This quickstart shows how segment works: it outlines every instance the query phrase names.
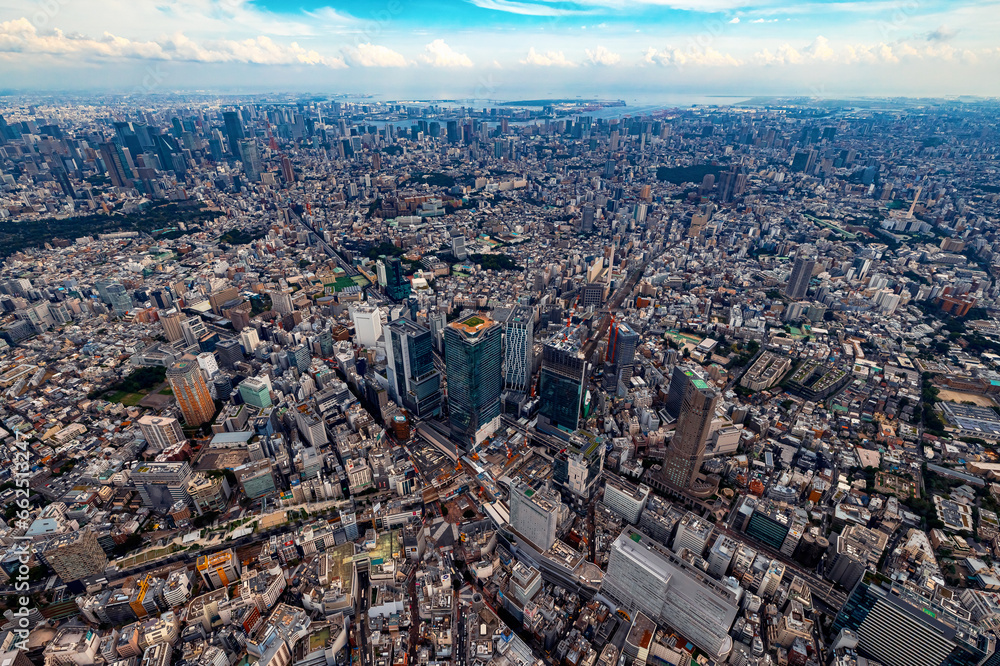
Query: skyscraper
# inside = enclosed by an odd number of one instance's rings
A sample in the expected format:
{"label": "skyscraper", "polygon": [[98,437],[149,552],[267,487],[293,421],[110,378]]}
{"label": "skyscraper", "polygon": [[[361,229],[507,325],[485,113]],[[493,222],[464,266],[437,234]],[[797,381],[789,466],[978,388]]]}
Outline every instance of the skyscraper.
{"label": "skyscraper", "polygon": [[534,318],[531,308],[518,306],[506,311],[503,321],[504,343],[504,357],[503,366],[504,388],[514,391],[527,392],[530,388],[532,369]]}
{"label": "skyscraper", "polygon": [[540,403],[540,426],[547,425],[563,431],[572,432],[578,428],[585,381],[587,373],[587,365],[582,349],[583,337],[581,328],[568,326],[552,336],[545,344],[543,350],[539,387]]}
{"label": "skyscraper", "polygon": [[103,573],[108,561],[106,554],[99,544],[96,536],[89,528],[61,535],[48,542],[42,549],[45,560],[66,584],[90,576]]}
{"label": "skyscraper", "polygon": [[607,352],[604,366],[603,385],[606,391],[617,391],[618,384],[627,382],[631,379],[635,354],[639,341],[639,335],[627,324],[623,322],[615,322],[609,331]]}
{"label": "skyscraper", "polygon": [[403,272],[403,268],[399,257],[392,257],[388,259],[386,266],[386,293],[389,298],[395,301],[401,301],[407,299],[410,295],[412,287],[410,281]]}
{"label": "skyscraper", "polygon": [[792,270],[787,284],[785,290],[785,295],[794,300],[802,299],[806,295],[816,261],[802,254],[798,254],[794,261]]}
{"label": "skyscraper", "polygon": [[735,591],[712,579],[633,527],[627,526],[612,545],[607,572],[602,581],[601,593],[632,613],[639,610],[659,624],[668,625],[717,660],[726,656],[732,648],[732,640],[728,634],[739,609],[738,597]]}
{"label": "skyscraper", "polygon": [[904,584],[894,582],[878,573],[868,570],[856,585],[834,621],[833,635],[847,628],[856,634],[858,651],[888,666],[971,666],[982,663],[989,654],[990,638],[988,634],[957,614],[952,608],[943,606]]}
{"label": "skyscraper", "polygon": [[144,438],[153,450],[160,451],[186,439],[178,421],[172,417],[163,417],[146,414],[137,421]]}
{"label": "skyscraper", "polygon": [[184,418],[186,425],[190,427],[199,426],[214,419],[215,407],[208,388],[197,362],[193,357],[188,356],[173,364],[168,370],[166,375]]}
{"label": "skyscraper", "polygon": [[433,339],[431,331],[407,318],[400,318],[387,325],[388,337],[386,341],[387,369],[390,396],[396,403],[405,407],[416,417],[425,418],[439,414],[441,403],[441,376],[434,366]]}
{"label": "skyscraper", "polygon": [[244,140],[239,143],[239,152],[245,174],[250,182],[256,182],[260,180],[261,168],[261,164],[256,144],[253,140]]}
{"label": "skyscraper", "polygon": [[114,283],[106,287],[106,291],[115,314],[120,315],[126,314],[133,306],[132,299],[126,288],[122,284]]}
{"label": "skyscraper", "polygon": [[677,364],[673,370],[669,386],[665,409],[672,417],[676,418],[679,416],[685,391],[689,380],[697,377],[694,371]]}
{"label": "skyscraper", "polygon": [[661,482],[668,487],[681,490],[690,488],[695,480],[702,463],[706,444],[719,397],[718,392],[700,378],[692,378],[687,383],[677,424],[661,472]]}
{"label": "skyscraper", "polygon": [[466,317],[449,324],[445,331],[445,353],[448,394],[449,419],[453,434],[457,438],[470,445],[479,443],[494,432],[499,425],[501,384],[502,348],[502,326],[485,315],[481,314]]}
{"label": "skyscraper", "polygon": [[223,113],[226,135],[228,141],[230,154],[236,158],[240,158],[239,142],[244,138],[243,126],[238,111],[228,111]]}
{"label": "skyscraper", "polygon": [[100,145],[100,153],[113,186],[127,188],[132,187],[131,179],[131,172],[120,148],[115,143],[107,142]]}

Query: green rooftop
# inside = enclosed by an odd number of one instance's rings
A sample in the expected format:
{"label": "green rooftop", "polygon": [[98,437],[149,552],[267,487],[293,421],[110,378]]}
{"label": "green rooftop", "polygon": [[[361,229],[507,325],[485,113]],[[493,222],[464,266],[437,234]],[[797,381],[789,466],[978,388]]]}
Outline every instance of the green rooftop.
{"label": "green rooftop", "polygon": [[691,379],[692,383],[697,389],[701,390],[708,389],[708,384],[704,380],[698,379]]}
{"label": "green rooftop", "polygon": [[639,543],[641,542],[641,534],[637,533],[634,533],[630,535],[630,537],[634,542]]}

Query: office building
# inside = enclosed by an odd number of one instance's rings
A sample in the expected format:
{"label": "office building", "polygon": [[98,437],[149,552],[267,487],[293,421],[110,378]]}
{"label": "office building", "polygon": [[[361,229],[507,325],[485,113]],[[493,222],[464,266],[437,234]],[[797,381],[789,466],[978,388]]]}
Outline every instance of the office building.
{"label": "office building", "polygon": [[719,396],[718,392],[701,379],[693,378],[688,381],[673,438],[669,446],[661,471],[661,482],[666,486],[679,490],[692,489],[700,470],[706,445]]}
{"label": "office building", "polygon": [[639,522],[643,510],[650,493],[650,488],[643,484],[637,485],[619,476],[612,474],[605,474],[605,487],[602,501],[603,505],[629,523],[634,525]]}
{"label": "office building", "polygon": [[888,542],[888,535],[884,532],[852,524],[844,527],[840,534],[832,533],[827,554],[827,559],[824,569],[824,575],[829,579],[842,585],[847,589],[853,589],[864,573],[869,569],[876,569]]}
{"label": "office building", "polygon": [[115,283],[107,286],[106,291],[110,300],[110,304],[115,314],[121,316],[125,314],[134,307],[131,296],[123,285]]}
{"label": "office building", "polygon": [[186,440],[180,425],[176,418],[155,416],[147,414],[138,419],[138,424],[145,440],[153,451],[161,451]]}
{"label": "office building", "polygon": [[707,559],[709,566],[708,573],[714,577],[720,579],[727,575],[730,566],[733,560],[739,545],[737,541],[730,537],[725,535],[720,535],[715,541],[709,551]]}
{"label": "office building", "polygon": [[607,572],[602,581],[601,594],[631,614],[640,611],[658,623],[671,628],[716,660],[725,657],[733,647],[728,633],[739,609],[737,592],[712,579],[633,527],[626,527],[612,545]]}
{"label": "office building", "polygon": [[714,526],[707,521],[688,511],[682,518],[678,524],[672,550],[678,553],[684,547],[696,555],[702,556],[714,532]]}
{"label": "office building", "polygon": [[812,274],[816,264],[816,260],[799,253],[795,258],[790,276],[784,292],[787,297],[793,300],[798,300],[804,298],[807,293]]}
{"label": "office building", "polygon": [[517,533],[530,542],[540,551],[548,550],[555,543],[559,516],[560,504],[558,496],[552,493],[534,489],[520,482],[516,482],[511,485],[510,500],[510,525]]}
{"label": "office building", "polygon": [[351,306],[350,311],[351,318],[355,328],[355,341],[359,346],[367,348],[374,348],[383,334],[381,315],[379,308],[366,304],[356,304]]}
{"label": "office building", "polygon": [[244,353],[251,356],[260,344],[259,336],[255,328],[247,327],[240,331],[239,340]]}
{"label": "office building", "polygon": [[187,486],[192,474],[191,466],[185,461],[178,462],[155,462],[139,463],[132,472],[132,480],[145,506],[158,511],[165,511],[178,502],[188,503],[189,497],[187,490]]}
{"label": "office building", "polygon": [[390,257],[385,264],[386,284],[386,295],[393,301],[402,301],[408,299],[411,293],[412,286],[408,277],[404,274],[401,260],[397,257]]}
{"label": "office building", "polygon": [[441,377],[434,364],[433,339],[430,330],[406,318],[400,318],[388,324],[386,344],[388,389],[390,398],[399,405],[404,407],[416,418],[426,418],[439,415],[441,410]]}
{"label": "office building", "polygon": [[992,645],[991,637],[950,608],[942,605],[902,583],[894,582],[876,572],[866,572],[854,588],[834,621],[832,632],[835,635],[846,629],[857,635],[857,652],[888,666],[976,666],[989,656]]}
{"label": "office building", "polygon": [[240,562],[233,549],[229,548],[212,554],[198,556],[196,563],[196,568],[207,586],[213,589],[226,587],[239,580],[241,572]]}
{"label": "office building", "polygon": [[123,152],[119,146],[111,141],[100,144],[100,155],[112,184],[114,187],[125,188],[132,188],[131,176],[132,176]]}
{"label": "office building", "polygon": [[240,158],[239,145],[244,138],[244,133],[242,123],[239,112],[235,111],[227,111],[223,113],[224,125],[230,153],[234,158]]}
{"label": "office building", "polygon": [[107,556],[99,544],[96,536],[89,528],[59,535],[47,543],[42,552],[44,559],[65,584],[87,577],[103,573],[108,564]]}
{"label": "office building", "polygon": [[448,394],[449,419],[453,436],[468,446],[476,445],[494,433],[499,425],[502,357],[502,326],[485,314],[468,316],[450,323],[445,330],[445,353]]}
{"label": "office building", "polygon": [[583,354],[584,335],[582,327],[567,326],[547,340],[543,347],[539,386],[539,428],[570,433],[576,431],[579,425],[588,365]]}
{"label": "office building", "polygon": [[178,341],[184,339],[184,334],[180,324],[185,319],[184,315],[179,312],[174,312],[160,317],[160,321],[163,327],[165,336],[170,344]]}
{"label": "office building", "polygon": [[263,379],[256,377],[249,377],[241,382],[238,386],[238,389],[243,402],[259,409],[264,409],[272,405],[270,394],[270,386],[268,382]]}
{"label": "office building", "polygon": [[213,420],[215,413],[215,406],[209,390],[196,359],[188,356],[176,362],[168,369],[166,376],[188,427],[196,427]]}
{"label": "office building", "polygon": [[277,488],[273,473],[272,460],[266,459],[243,464],[233,470],[245,495],[251,499],[256,499],[274,493]]}
{"label": "office building", "polygon": [[671,377],[665,408],[668,414],[675,419],[679,416],[688,382],[691,379],[700,377],[694,370],[678,365],[674,367]]}
{"label": "office building", "polygon": [[559,448],[553,456],[552,471],[552,479],[562,490],[578,497],[590,499],[597,491],[603,470],[607,447],[602,439],[586,431],[578,431],[564,440],[560,437],[556,442]]}
{"label": "office building", "polygon": [[608,335],[608,345],[604,363],[602,384],[604,389],[613,393],[617,391],[619,384],[627,384],[632,376],[635,353],[639,343],[640,338],[637,332],[624,322],[614,322],[610,328]]}
{"label": "office building", "polygon": [[500,316],[501,311],[496,312],[503,325],[504,347],[503,373],[504,381],[504,388],[513,391],[525,393],[529,392],[532,376],[534,333],[534,313],[530,307],[518,306],[502,312],[504,317]]}
{"label": "office building", "polygon": [[218,359],[218,365],[225,368],[231,369],[235,367],[236,363],[243,361],[244,357],[239,340],[234,339],[220,340],[216,345],[215,352]]}

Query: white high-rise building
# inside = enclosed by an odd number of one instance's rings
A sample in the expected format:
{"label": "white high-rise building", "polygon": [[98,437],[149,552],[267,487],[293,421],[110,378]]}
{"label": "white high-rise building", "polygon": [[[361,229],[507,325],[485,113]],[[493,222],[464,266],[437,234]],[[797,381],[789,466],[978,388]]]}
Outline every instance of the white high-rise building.
{"label": "white high-rise building", "polygon": [[668,625],[717,660],[724,658],[731,651],[733,643],[729,633],[739,609],[737,592],[710,578],[641,532],[627,526],[612,545],[607,572],[602,581],[601,594],[633,614],[640,610],[659,624]]}
{"label": "white high-rise building", "polygon": [[541,551],[549,550],[555,542],[560,504],[557,496],[541,491],[537,491],[522,483],[516,482],[511,486],[510,499],[510,523],[514,530]]}
{"label": "white high-rise building", "polygon": [[261,344],[256,329],[250,327],[246,327],[239,333],[239,340],[244,353],[248,355],[252,355],[256,349]]}
{"label": "white high-rise building", "polygon": [[355,327],[355,338],[358,345],[364,347],[375,347],[383,332],[380,310],[376,307],[366,304],[357,304],[350,308],[351,319]]}

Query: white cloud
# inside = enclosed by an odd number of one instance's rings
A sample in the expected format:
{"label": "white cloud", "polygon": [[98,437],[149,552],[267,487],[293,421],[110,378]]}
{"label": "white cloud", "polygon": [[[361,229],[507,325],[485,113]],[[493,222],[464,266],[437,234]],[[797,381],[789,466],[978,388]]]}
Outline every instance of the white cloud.
{"label": "white cloud", "polygon": [[180,32],[158,41],[136,41],[106,32],[97,39],[75,34],[70,36],[57,29],[43,34],[26,17],[0,23],[0,52],[13,53],[58,55],[82,59],[137,59],[202,62],[207,63],[245,63],[267,65],[290,65],[294,64],[321,65],[338,68],[346,66],[341,58],[324,56],[315,51],[303,48],[294,41],[284,46],[264,35],[242,40],[218,40],[201,44],[192,40]]}
{"label": "white cloud", "polygon": [[566,58],[562,51],[549,51],[545,53],[539,53],[531,46],[525,59],[521,60],[521,64],[549,67],[574,67],[577,65]]}
{"label": "white cloud", "polygon": [[733,24],[738,24],[740,23],[740,19],[739,17],[735,17],[728,22],[728,23]]}
{"label": "white cloud", "polygon": [[757,64],[768,65],[801,64],[804,59],[801,53],[800,53],[787,42],[779,47],[776,52],[772,53],[769,49],[765,49],[755,54],[753,59]]}
{"label": "white cloud", "polygon": [[425,46],[425,54],[420,55],[420,59],[427,64],[437,67],[473,67],[473,61],[465,54],[456,52],[442,39],[437,39]]}
{"label": "white cloud", "polygon": [[615,53],[603,46],[599,45],[593,51],[589,49],[584,50],[588,59],[591,64],[608,66],[618,64],[621,60],[621,56],[617,53]]}
{"label": "white cloud", "polygon": [[350,66],[371,67],[405,67],[410,64],[403,55],[385,46],[368,43],[363,43],[353,47],[345,47],[340,50],[344,59]]}
{"label": "white cloud", "polygon": [[724,53],[708,47],[702,48],[692,46],[685,50],[670,47],[660,50],[650,47],[644,53],[643,60],[648,64],[654,64],[662,66],[674,65],[678,67],[687,65],[716,67],[737,66],[743,64],[740,60],[728,53]]}
{"label": "white cloud", "polygon": [[578,10],[553,7],[543,4],[535,4],[528,2],[519,2],[512,0],[469,0],[473,5],[485,9],[521,15],[556,17],[586,14],[592,12],[585,10]]}
{"label": "white cloud", "polygon": [[817,36],[813,43],[808,46],[805,50],[805,55],[812,59],[823,61],[831,61],[836,57],[836,53],[829,45],[829,41],[823,36]]}

